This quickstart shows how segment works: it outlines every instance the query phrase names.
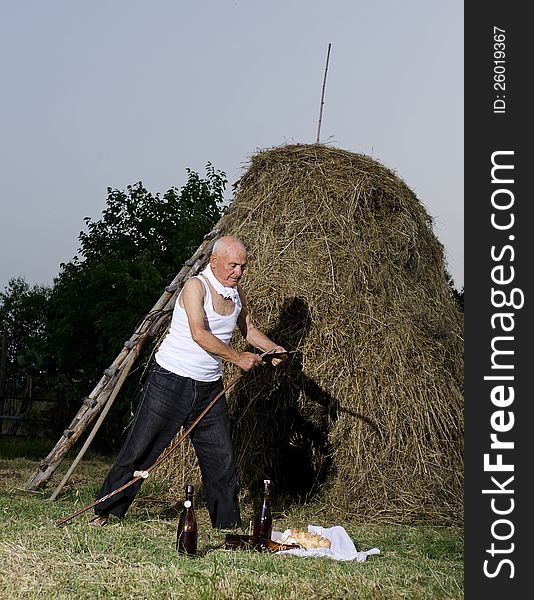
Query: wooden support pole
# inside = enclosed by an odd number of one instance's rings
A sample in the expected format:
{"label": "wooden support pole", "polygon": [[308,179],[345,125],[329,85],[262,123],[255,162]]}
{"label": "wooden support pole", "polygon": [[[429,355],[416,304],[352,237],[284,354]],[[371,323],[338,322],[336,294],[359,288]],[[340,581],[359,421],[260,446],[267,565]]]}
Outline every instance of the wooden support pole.
{"label": "wooden support pole", "polygon": [[322,116],[324,101],[325,90],[327,74],[331,45],[329,42],[328,46],[326,62],[323,82],[321,99],[317,135],[316,143],[318,144],[320,140],[320,132],[322,120]]}

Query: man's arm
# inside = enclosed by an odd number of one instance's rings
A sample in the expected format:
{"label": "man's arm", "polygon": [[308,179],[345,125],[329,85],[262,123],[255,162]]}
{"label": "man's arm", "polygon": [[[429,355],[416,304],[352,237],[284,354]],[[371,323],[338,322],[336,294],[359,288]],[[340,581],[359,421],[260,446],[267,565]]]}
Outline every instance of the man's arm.
{"label": "man's arm", "polygon": [[254,353],[246,352],[238,352],[220,340],[205,328],[205,313],[203,304],[204,300],[205,289],[201,282],[195,278],[191,278],[184,285],[181,295],[182,304],[187,316],[192,339],[207,352],[214,354],[236,365],[247,372],[262,362],[260,357]]}
{"label": "man's arm", "polygon": [[[242,303],[242,308],[237,323],[241,333],[246,340],[253,346],[265,352],[279,353],[286,352],[285,348],[275,343],[266,335],[257,328],[253,322],[248,311],[246,299],[242,290],[239,286],[238,289]],[[274,358],[271,363],[275,366],[285,359],[278,359]]]}

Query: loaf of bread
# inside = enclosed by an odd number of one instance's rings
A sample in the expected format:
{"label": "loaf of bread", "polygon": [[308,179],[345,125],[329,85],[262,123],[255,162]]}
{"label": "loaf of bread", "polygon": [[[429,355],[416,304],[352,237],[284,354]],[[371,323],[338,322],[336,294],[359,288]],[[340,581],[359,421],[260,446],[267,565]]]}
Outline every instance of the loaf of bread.
{"label": "loaf of bread", "polygon": [[291,529],[280,538],[279,542],[286,544],[297,544],[305,549],[318,548],[331,548],[331,541],[319,535],[298,529]]}

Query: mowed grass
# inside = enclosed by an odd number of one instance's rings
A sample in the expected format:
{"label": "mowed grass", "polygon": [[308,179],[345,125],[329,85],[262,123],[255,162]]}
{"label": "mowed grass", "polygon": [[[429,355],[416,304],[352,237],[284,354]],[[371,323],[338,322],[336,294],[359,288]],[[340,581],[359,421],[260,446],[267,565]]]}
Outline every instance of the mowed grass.
{"label": "mowed grass", "polygon": [[[80,463],[54,503],[47,500],[70,465],[68,459],[57,470],[46,490],[35,492],[24,491],[24,483],[39,463],[36,458],[3,458],[0,444],[0,512],[2,526],[0,536],[0,597],[8,599],[23,598],[84,598],[271,599],[459,599],[463,598],[463,531],[457,528],[374,524],[360,520],[357,515],[335,514],[335,498],[330,506],[273,499],[274,529],[280,531],[292,527],[306,528],[308,524],[325,526],[343,525],[359,550],[380,548],[380,554],[371,556],[364,562],[345,562],[322,558],[309,558],[224,549],[225,532],[211,529],[206,509],[200,505],[196,510],[199,523],[199,551],[197,557],[184,557],[175,552],[175,540],[178,514],[173,504],[181,498],[170,498],[162,483],[146,481],[124,520],[113,519],[104,527],[91,527],[86,524],[93,511],[85,512],[58,527],[56,522],[91,503],[98,488],[110,465],[111,459],[88,454]],[[252,518],[252,506],[242,505],[243,522]]]}

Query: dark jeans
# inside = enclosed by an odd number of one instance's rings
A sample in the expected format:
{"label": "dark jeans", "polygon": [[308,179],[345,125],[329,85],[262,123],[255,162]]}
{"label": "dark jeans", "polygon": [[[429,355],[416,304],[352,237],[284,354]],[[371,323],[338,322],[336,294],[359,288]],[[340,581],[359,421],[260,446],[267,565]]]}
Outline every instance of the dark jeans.
{"label": "dark jeans", "polygon": [[[145,470],[152,465],[177,434],[181,427],[188,428],[206,406],[223,388],[221,379],[215,382],[202,382],[176,375],[154,363],[144,387],[143,394],[127,438],[97,496],[98,499],[112,492],[133,478],[134,470]],[[213,528],[232,528],[241,525],[239,506],[237,499],[236,476],[231,435],[226,400],[224,396],[219,399],[194,428],[190,435],[200,466],[208,508]],[[121,492],[95,506],[95,514],[111,514],[121,517],[126,513],[141,485],[142,479]]]}

